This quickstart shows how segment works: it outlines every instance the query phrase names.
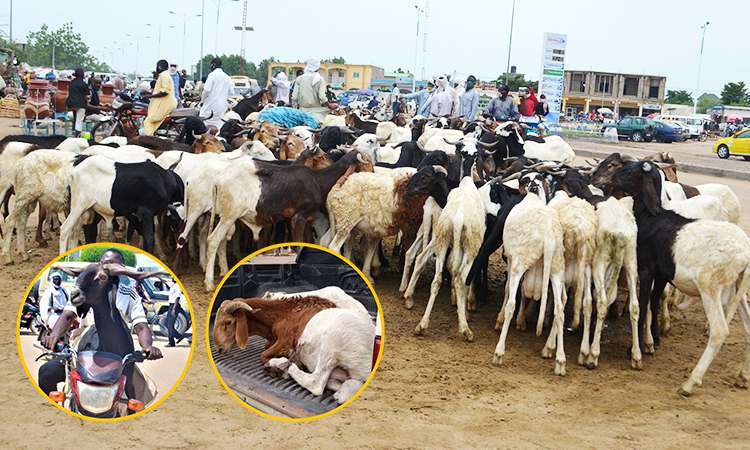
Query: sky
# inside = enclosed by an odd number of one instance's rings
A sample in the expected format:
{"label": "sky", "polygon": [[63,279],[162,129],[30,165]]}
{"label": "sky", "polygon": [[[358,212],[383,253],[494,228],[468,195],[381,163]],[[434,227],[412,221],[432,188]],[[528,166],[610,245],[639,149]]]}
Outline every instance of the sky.
{"label": "sky", "polygon": [[[310,58],[344,57],[348,63],[379,65],[387,72],[415,70],[419,78],[423,67],[427,78],[440,72],[465,77],[472,74],[481,80],[492,80],[506,72],[510,44],[510,63],[529,80],[540,80],[543,33],[547,32],[568,35],[565,69],[667,76],[667,89],[705,92],[720,95],[725,83],[743,81],[750,86],[750,64],[742,63],[750,2],[733,2],[731,6],[711,7],[710,3],[688,0],[679,2],[630,0],[517,1],[512,16],[513,0],[460,2],[441,0],[430,0],[427,18],[426,0],[322,1],[287,0],[276,2],[248,1],[247,24],[255,29],[246,33],[246,60],[257,63],[271,56],[282,61],[304,61]],[[118,70],[143,72],[153,70],[158,59],[178,60],[181,69],[197,62],[201,55],[201,25],[203,29],[203,54],[240,54],[242,33],[233,28],[242,24],[243,1],[221,0],[217,28],[217,0],[129,0],[125,2],[44,2],[42,7],[28,8],[29,2],[14,1],[12,17],[13,39],[25,41],[28,34],[46,24],[54,31],[68,21],[91,49],[89,53]],[[9,32],[11,0],[0,0],[0,30]],[[419,37],[417,33],[418,8],[424,12],[419,13]],[[701,42],[706,21],[702,58]],[[97,5],[98,13],[92,13],[92,5]],[[514,23],[511,42],[511,15]]]}

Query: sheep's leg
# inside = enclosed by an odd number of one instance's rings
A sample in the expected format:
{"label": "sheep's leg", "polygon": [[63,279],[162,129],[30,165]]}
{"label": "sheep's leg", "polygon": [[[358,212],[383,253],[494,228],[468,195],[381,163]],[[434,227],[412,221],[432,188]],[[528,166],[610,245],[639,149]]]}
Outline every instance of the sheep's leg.
{"label": "sheep's leg", "polygon": [[214,268],[217,251],[222,240],[226,241],[226,236],[229,229],[234,222],[234,219],[231,222],[224,217],[222,217],[218,225],[209,235],[207,241],[207,258],[204,283],[205,287],[208,292],[213,292],[215,288],[214,281]]}
{"label": "sheep's leg", "polygon": [[[13,209],[10,213],[5,223],[5,232],[3,246],[3,253],[6,258],[5,264],[9,265],[13,264],[13,257],[10,248],[12,244],[13,229],[19,221],[16,216],[22,215],[21,210],[24,209],[28,209],[27,205],[22,202],[16,201]],[[22,235],[19,231],[17,234],[17,252],[21,251],[20,243]],[[26,215],[28,218],[28,213]]]}
{"label": "sheep's leg", "polygon": [[404,297],[406,300],[405,304],[407,309],[411,309],[414,304],[412,297],[421,273],[424,269],[430,256],[434,254],[435,237],[433,235],[433,238],[417,259],[416,265],[406,290],[404,293]]}
{"label": "sheep's leg", "polygon": [[282,367],[288,363],[290,364],[286,371],[295,381],[314,395],[319,396],[323,394],[328,378],[335,368],[332,358],[322,365],[316,368],[314,372],[308,373],[301,370],[296,364],[292,363],[286,358],[274,358],[269,361],[268,366],[276,368]]}
{"label": "sheep's leg", "polygon": [[153,218],[154,234],[154,249],[155,253],[160,260],[166,260],[166,251],[164,239],[163,235],[163,231],[166,215],[165,211],[159,215]]}
{"label": "sheep's leg", "polygon": [[445,261],[447,250],[445,246],[437,251],[436,252],[436,256],[435,275],[432,282],[430,296],[426,310],[422,319],[416,328],[414,333],[418,335],[428,328],[430,315],[436,298],[442,283],[442,273]]}
{"label": "sheep's leg", "polygon": [[375,281],[371,272],[373,260],[378,250],[379,239],[372,237],[366,236],[365,253],[363,260],[362,268],[362,272],[372,285],[374,285]]}
{"label": "sheep's leg", "polygon": [[207,241],[209,233],[212,231],[209,227],[210,224],[208,220],[204,218],[203,222],[200,226],[198,236],[197,236],[199,244],[198,251],[199,249],[199,262],[202,268],[205,272],[207,261]]}
{"label": "sheep's leg", "polygon": [[750,308],[748,305],[747,298],[745,295],[739,304],[739,315],[741,319],[745,333],[746,349],[745,347],[746,356],[740,372],[735,382],[735,386],[746,389],[750,378]]}
{"label": "sheep's leg", "polygon": [[542,352],[543,358],[548,358],[552,356],[552,351],[556,346],[556,356],[555,375],[565,376],[566,372],[565,367],[566,363],[566,359],[564,351],[563,336],[564,314],[564,307],[562,299],[564,287],[563,276],[552,276],[551,282],[552,284],[554,308],[554,318],[549,337]]}
{"label": "sheep's leg", "polygon": [[[19,213],[20,213],[18,217],[14,222],[17,232],[16,238],[17,240],[17,251],[20,255],[23,261],[26,262],[31,259],[26,251],[25,233],[29,215],[30,215],[36,205],[36,201],[33,202],[24,204]],[[16,207],[14,207],[13,213],[15,213]],[[10,234],[12,234],[12,228]],[[40,209],[42,209],[40,204]]]}
{"label": "sheep's leg", "polygon": [[[217,257],[220,269],[220,276],[226,275],[229,271],[228,263],[227,258],[227,249],[228,241],[234,236],[236,229],[236,224],[232,224],[229,228],[227,232],[227,236],[223,239],[221,241],[217,251]],[[235,241],[239,241],[239,239],[235,239]]]}
{"label": "sheep's leg", "polygon": [[[633,343],[631,349],[631,368],[638,370],[643,370],[642,355],[638,337],[638,324],[640,320],[640,306],[636,295],[637,283],[636,275],[637,271],[637,265],[635,255],[627,257],[626,261],[631,261],[627,263],[625,269],[629,292],[629,308],[631,325],[633,336]],[[616,288],[614,294],[616,295]]]}
{"label": "sheep's leg", "polygon": [[[593,279],[596,295],[596,301],[597,319],[593,339],[588,357],[587,366],[589,370],[595,369],[598,365],[598,359],[600,355],[600,344],[603,325],[612,301],[614,301],[617,292],[614,288],[614,295],[612,299],[607,295],[605,279],[605,274],[607,269],[606,256],[601,253],[596,253],[593,265]],[[579,365],[584,363],[579,355]]]}
{"label": "sheep's leg", "polygon": [[574,295],[573,316],[571,326],[574,330],[579,328],[583,297],[587,294],[585,291],[589,291],[590,295],[590,284],[588,289],[586,289],[585,281],[586,281],[585,275],[588,267],[587,263],[583,255],[579,255],[579,258],[576,270],[575,290]]}
{"label": "sheep's leg", "polygon": [[38,244],[40,248],[46,248],[48,244],[46,239],[51,237],[45,228],[45,224],[48,218],[51,220],[52,214],[48,217],[46,209],[42,207],[40,202],[39,207],[39,213],[38,222],[35,239]]}
{"label": "sheep's leg", "polygon": [[518,314],[516,318],[516,329],[523,331],[526,331],[527,327],[527,321],[526,317],[532,313],[532,309],[535,305],[535,301],[527,299],[526,295],[523,292],[522,288],[522,294],[520,299],[519,310]]}
{"label": "sheep's leg", "polygon": [[588,286],[583,296],[582,301],[583,327],[583,331],[580,351],[578,361],[578,365],[584,365],[590,353],[590,326],[592,311],[591,283],[592,273],[591,268],[589,265],[585,271],[584,280],[585,286]]}
{"label": "sheep's leg", "polygon": [[[506,281],[504,289],[504,297],[503,304],[499,313],[494,329],[498,332],[501,328],[503,323],[504,323],[505,313],[507,307],[509,296],[509,289],[510,285],[509,280],[509,271],[506,277]],[[512,266],[511,265],[511,261],[508,257],[508,267]]]}
{"label": "sheep's leg", "polygon": [[74,208],[72,207],[68,216],[61,226],[60,231],[60,255],[66,252],[71,248],[77,246],[72,243],[77,241],[78,237],[74,233],[78,229],[77,225],[81,225],[79,221],[85,211],[89,209],[90,205],[87,205],[83,207],[78,206]]}
{"label": "sheep's leg", "polygon": [[[511,266],[509,269],[509,287],[507,300],[503,308],[505,308],[501,334],[493,356],[493,365],[502,365],[505,352],[505,344],[512,315],[515,309],[516,295],[521,278],[525,270],[520,270]],[[497,321],[495,328],[499,327],[501,318],[499,315]]]}
{"label": "sheep's leg", "polygon": [[420,233],[415,241],[406,253],[404,266],[401,283],[399,287],[399,291],[403,293],[406,289],[408,284],[411,272],[412,265],[413,265],[417,254],[422,248],[422,237]]}
{"label": "sheep's leg", "polygon": [[351,378],[342,383],[333,396],[339,404],[343,404],[356,394],[362,387],[364,383],[362,381]]}
{"label": "sheep's leg", "polygon": [[459,322],[459,332],[469,341],[474,341],[474,335],[468,326],[467,317],[467,304],[469,287],[466,286],[465,281],[471,266],[472,261],[464,251],[461,266],[455,273],[457,274],[453,278],[453,289],[456,293],[458,318]]}
{"label": "sheep's leg", "polygon": [[700,386],[705,373],[729,334],[729,329],[720,300],[721,296],[715,292],[714,295],[710,295],[699,287],[702,301],[709,323],[709,340],[702,356],[688,379],[678,391],[681,395],[690,396],[694,386]]}

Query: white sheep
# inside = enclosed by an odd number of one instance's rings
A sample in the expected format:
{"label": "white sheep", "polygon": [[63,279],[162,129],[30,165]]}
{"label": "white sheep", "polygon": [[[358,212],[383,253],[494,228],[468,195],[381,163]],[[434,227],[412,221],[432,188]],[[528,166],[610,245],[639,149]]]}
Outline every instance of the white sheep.
{"label": "white sheep", "polygon": [[70,152],[78,154],[82,152],[84,149],[88,148],[90,144],[88,140],[83,138],[68,138],[56,147],[57,151],[58,150]]}
{"label": "white sheep", "polygon": [[556,347],[555,375],[565,375],[565,365],[566,361],[563,344],[563,325],[564,315],[563,304],[565,269],[563,239],[563,233],[557,211],[545,205],[545,191],[540,174],[534,173],[522,176],[520,180],[521,187],[526,194],[525,198],[511,210],[507,217],[503,234],[504,251],[508,261],[508,279],[506,286],[505,302],[496,322],[496,329],[502,328],[501,335],[493,356],[493,364],[498,365],[502,364],[505,353],[505,344],[510,323],[515,307],[517,290],[523,276],[523,296],[541,300],[539,317],[536,332],[537,336],[541,335],[548,293],[548,285],[552,284],[554,311],[554,317],[551,332],[541,353],[544,358],[551,358]]}
{"label": "white sheep", "polygon": [[[635,369],[642,369],[642,357],[637,329],[640,312],[636,291],[637,273],[636,245],[637,241],[637,228],[633,211],[633,197],[625,197],[619,200],[611,198],[597,204],[596,209],[598,224],[593,265],[593,278],[596,295],[597,321],[592,344],[589,350],[588,326],[584,327],[584,334],[578,361],[580,365],[587,364],[590,369],[597,367],[600,354],[600,345],[602,329],[607,313],[617,296],[617,283],[620,271],[624,269],[629,290],[629,312],[633,337],[631,352],[631,366]],[[590,317],[592,313],[592,303],[584,303],[584,317]]]}

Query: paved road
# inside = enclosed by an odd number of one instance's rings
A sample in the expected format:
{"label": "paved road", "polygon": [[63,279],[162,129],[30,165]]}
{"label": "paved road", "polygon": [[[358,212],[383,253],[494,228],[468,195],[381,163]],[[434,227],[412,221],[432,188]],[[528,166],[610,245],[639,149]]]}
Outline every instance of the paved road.
{"label": "paved road", "polygon": [[[173,348],[166,348],[167,339],[157,336],[154,340],[154,345],[162,350],[164,358],[154,361],[146,361],[139,363],[141,367],[156,384],[158,391],[156,401],[160,400],[171,391],[186,369],[191,350],[191,346],[186,339]],[[46,360],[33,361],[43,352],[32,345],[36,342],[36,335],[32,335],[28,330],[21,330],[20,338],[23,362],[33,380],[37,382],[39,368]],[[140,349],[137,339],[134,334],[134,345],[136,349]],[[190,329],[188,335],[193,335]],[[62,389],[62,383],[57,386]]]}

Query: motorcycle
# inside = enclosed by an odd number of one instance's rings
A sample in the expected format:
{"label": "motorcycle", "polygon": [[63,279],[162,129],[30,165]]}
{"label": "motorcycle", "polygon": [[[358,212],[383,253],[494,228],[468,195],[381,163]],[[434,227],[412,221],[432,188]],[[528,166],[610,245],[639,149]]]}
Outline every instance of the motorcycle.
{"label": "motorcycle", "polygon": [[[54,351],[49,351],[37,342],[33,345],[45,351],[37,359],[44,357],[59,357],[65,361],[66,371],[66,379],[63,391],[51,391],[48,397],[75,413],[90,417],[103,418],[115,418],[140,411],[155,399],[156,388],[152,381],[135,366],[134,370],[133,383],[136,388],[136,399],[128,399],[124,396],[126,377],[123,373],[127,365],[144,361],[147,356],[145,352],[135,351],[123,357],[109,352],[88,350],[79,352],[65,343],[56,344]],[[143,376],[149,386],[146,394],[139,388],[139,376]]]}
{"label": "motorcycle", "polygon": [[20,328],[26,328],[33,334],[37,334],[44,325],[40,315],[39,304],[30,297],[26,299],[22,312],[20,322]]}

